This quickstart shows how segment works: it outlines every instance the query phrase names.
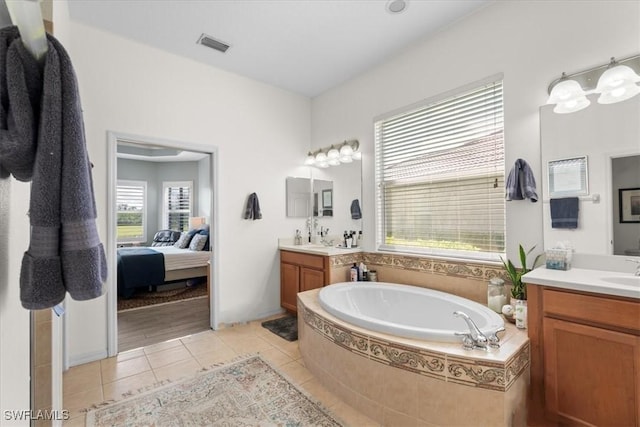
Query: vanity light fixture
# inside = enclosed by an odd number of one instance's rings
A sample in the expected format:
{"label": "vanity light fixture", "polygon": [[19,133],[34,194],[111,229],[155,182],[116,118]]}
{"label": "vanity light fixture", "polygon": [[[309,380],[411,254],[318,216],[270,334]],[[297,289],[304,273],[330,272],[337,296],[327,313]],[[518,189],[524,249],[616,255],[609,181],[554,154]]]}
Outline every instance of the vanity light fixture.
{"label": "vanity light fixture", "polygon": [[579,111],[589,106],[591,102],[586,97],[585,92],[577,81],[568,79],[565,73],[563,73],[559,81],[556,83],[551,91],[547,104],[556,104],[553,111],[560,114],[569,113]]}
{"label": "vanity light fixture", "polygon": [[550,84],[548,90],[550,95],[547,104],[555,104],[554,112],[561,114],[576,112],[588,107],[591,102],[586,96],[592,94],[599,94],[598,103],[603,104],[610,104],[627,100],[640,93],[640,88],[637,84],[640,80],[640,54],[617,61],[612,57],[609,64],[604,65],[583,71],[570,74],[562,73],[561,77]]}
{"label": "vanity light fixture", "polygon": [[304,162],[305,165],[310,166],[315,166],[323,168],[340,165],[342,163],[350,163],[354,160],[361,160],[361,153],[359,150],[359,141],[355,140],[349,140],[337,145],[331,145],[330,147],[321,149],[313,152],[309,152]]}
{"label": "vanity light fixture", "polygon": [[606,71],[600,76],[596,90],[601,95],[598,99],[598,103],[603,104],[609,104],[626,100],[640,93],[640,87],[635,84],[640,81],[640,76],[633,71],[629,66],[621,65],[612,58]]}

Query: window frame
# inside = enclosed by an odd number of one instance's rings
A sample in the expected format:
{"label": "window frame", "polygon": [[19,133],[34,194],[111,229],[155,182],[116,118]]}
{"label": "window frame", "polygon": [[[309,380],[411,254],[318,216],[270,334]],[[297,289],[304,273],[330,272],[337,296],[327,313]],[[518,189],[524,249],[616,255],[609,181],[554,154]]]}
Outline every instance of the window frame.
{"label": "window frame", "polygon": [[[374,168],[375,190],[375,236],[376,250],[382,252],[391,252],[399,254],[432,256],[447,259],[486,262],[500,262],[500,258],[505,256],[506,250],[506,204],[503,205],[504,219],[504,245],[502,252],[470,251],[429,247],[416,247],[388,244],[386,242],[386,214],[383,184],[384,180],[382,175],[383,159],[381,154],[382,148],[382,143],[379,139],[377,130],[379,123],[404,115],[408,115],[417,110],[437,104],[495,82],[502,82],[503,95],[502,104],[503,123],[502,128],[502,149],[505,150],[504,95],[504,75],[500,73],[460,87],[381,115],[374,118],[373,123],[375,155]],[[505,164],[503,159],[502,170],[502,182],[506,182],[506,175]],[[502,190],[504,195],[504,184]]]}
{"label": "window frame", "polygon": [[[141,180],[118,179],[116,183],[116,244],[143,243],[147,243],[147,226],[148,204],[148,185],[147,181]],[[118,234],[117,227],[119,214],[127,211],[122,211],[118,210],[118,191],[121,186],[143,187],[143,191],[142,204],[143,202],[142,215],[142,236],[139,238],[127,238],[121,239]]]}
{"label": "window frame", "polygon": [[[164,229],[170,229],[169,224],[169,214],[174,212],[178,213],[186,211],[184,210],[168,210],[168,194],[167,189],[170,187],[189,187],[189,203],[188,218],[193,217],[193,208],[194,202],[193,198],[194,192],[194,185],[192,179],[187,181],[162,181],[162,223]],[[177,231],[186,232],[189,228],[189,222],[187,219],[187,230],[175,230]]]}

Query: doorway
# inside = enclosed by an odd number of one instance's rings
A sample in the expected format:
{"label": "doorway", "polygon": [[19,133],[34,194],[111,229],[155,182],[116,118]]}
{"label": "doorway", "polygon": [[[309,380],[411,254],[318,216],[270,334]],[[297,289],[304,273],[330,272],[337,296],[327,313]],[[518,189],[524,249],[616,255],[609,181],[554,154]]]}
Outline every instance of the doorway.
{"label": "doorway", "polygon": [[[217,259],[212,254],[216,253],[218,229],[216,195],[217,149],[178,141],[109,132],[108,219],[107,258],[111,274],[107,283],[108,337],[108,355],[113,356],[122,351],[179,337],[211,328],[216,330],[218,314]],[[188,234],[190,242],[177,242],[179,237]],[[158,269],[162,270],[164,264],[164,275],[158,276]]]}

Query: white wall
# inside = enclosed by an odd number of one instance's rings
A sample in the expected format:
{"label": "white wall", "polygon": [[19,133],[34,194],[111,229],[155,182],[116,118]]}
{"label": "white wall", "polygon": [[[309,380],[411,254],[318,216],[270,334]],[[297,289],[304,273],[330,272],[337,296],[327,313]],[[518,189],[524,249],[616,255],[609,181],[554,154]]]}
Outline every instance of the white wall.
{"label": "white wall", "polygon": [[[307,98],[242,77],[159,51],[71,21],[66,16],[56,21],[56,28],[74,63],[80,84],[89,153],[95,166],[93,170],[101,237],[106,242],[107,219],[107,131],[185,142],[204,148],[218,147],[218,237],[219,249],[214,255],[218,261],[220,320],[226,323],[253,319],[279,311],[279,266],[277,262],[277,236],[292,235],[295,228],[285,217],[285,176],[299,174],[300,159],[309,148],[310,128],[310,102]],[[106,356],[106,305],[103,297],[94,301],[69,303],[69,351],[72,364]],[[247,197],[253,191],[259,196],[263,220],[247,221],[242,218]]]}
{"label": "white wall", "polygon": [[[607,63],[611,56],[626,57],[640,52],[640,3],[619,1],[498,1],[461,20],[440,33],[400,52],[397,57],[348,82],[321,95],[312,101],[312,150],[347,137],[359,139],[363,152],[363,223],[365,236],[374,236],[374,206],[373,119],[377,116],[498,73],[504,73],[506,167],[508,172],[517,158],[523,158],[531,164],[539,183],[541,173],[539,119],[538,108],[546,102],[548,85],[564,71],[572,72]],[[525,201],[507,202],[507,238],[508,256],[515,257],[519,242],[528,247],[536,244],[542,249],[542,204]],[[367,250],[375,249],[372,238],[365,240]]]}

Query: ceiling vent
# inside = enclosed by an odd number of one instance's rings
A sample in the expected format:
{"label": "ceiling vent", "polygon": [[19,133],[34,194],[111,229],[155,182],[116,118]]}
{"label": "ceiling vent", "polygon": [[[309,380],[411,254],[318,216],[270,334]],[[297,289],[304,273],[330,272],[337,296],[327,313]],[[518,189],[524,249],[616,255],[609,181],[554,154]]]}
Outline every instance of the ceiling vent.
{"label": "ceiling vent", "polygon": [[219,51],[225,53],[230,46],[203,33],[198,40],[197,43],[201,44],[208,47]]}

